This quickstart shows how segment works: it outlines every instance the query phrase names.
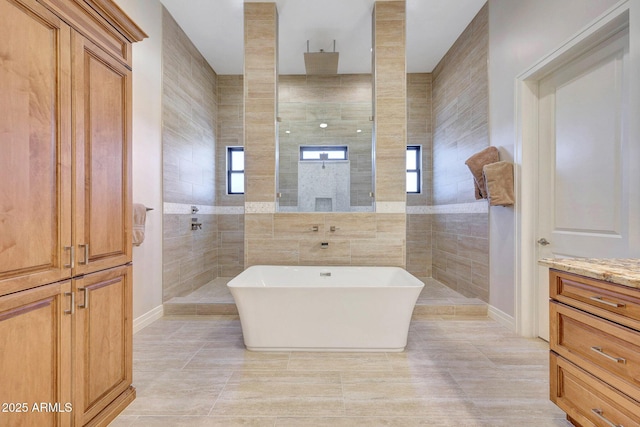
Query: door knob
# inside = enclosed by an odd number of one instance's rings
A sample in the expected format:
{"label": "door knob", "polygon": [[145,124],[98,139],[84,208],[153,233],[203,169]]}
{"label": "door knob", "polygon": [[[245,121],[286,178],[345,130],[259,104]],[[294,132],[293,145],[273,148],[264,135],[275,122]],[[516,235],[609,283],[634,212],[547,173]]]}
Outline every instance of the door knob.
{"label": "door knob", "polygon": [[545,246],[550,244],[551,243],[544,238],[542,238],[538,240],[537,243],[541,245]]}

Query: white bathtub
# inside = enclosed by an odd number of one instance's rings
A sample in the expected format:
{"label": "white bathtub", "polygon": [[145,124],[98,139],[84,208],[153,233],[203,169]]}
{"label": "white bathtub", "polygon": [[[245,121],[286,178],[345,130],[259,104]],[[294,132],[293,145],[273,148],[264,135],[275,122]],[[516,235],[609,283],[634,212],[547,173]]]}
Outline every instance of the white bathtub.
{"label": "white bathtub", "polygon": [[409,325],[415,304],[424,284],[403,269],[395,267],[326,267],[304,266],[251,266],[228,283],[239,312],[245,344],[249,350],[264,351],[294,350],[305,351],[374,351],[397,352],[403,351],[406,345]]}

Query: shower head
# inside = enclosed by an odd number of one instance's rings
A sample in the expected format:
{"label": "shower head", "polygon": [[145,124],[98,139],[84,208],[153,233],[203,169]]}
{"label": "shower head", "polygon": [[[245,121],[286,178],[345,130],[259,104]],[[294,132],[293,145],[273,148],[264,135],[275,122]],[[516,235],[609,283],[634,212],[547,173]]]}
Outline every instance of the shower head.
{"label": "shower head", "polygon": [[326,52],[322,49],[318,52],[309,52],[309,41],[307,41],[307,52],[304,53],[305,67],[307,75],[336,75],[338,68],[338,61],[339,53],[335,51],[335,39],[333,52]]}

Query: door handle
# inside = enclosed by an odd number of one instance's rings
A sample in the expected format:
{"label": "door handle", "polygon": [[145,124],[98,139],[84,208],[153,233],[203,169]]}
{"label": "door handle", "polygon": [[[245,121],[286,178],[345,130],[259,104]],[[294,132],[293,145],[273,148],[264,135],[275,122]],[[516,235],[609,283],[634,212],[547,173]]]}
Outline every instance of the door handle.
{"label": "door handle", "polygon": [[85,309],[88,308],[89,300],[89,290],[85,287],[82,287],[78,288],[78,291],[83,291],[84,295],[84,300],[82,304],[77,306],[79,307],[77,308],[81,308]]}
{"label": "door handle", "polygon": [[543,246],[546,246],[550,244],[550,242],[545,238],[541,238],[536,242],[539,244]]}
{"label": "door handle", "polygon": [[70,305],[70,309],[68,310],[64,310],[64,314],[68,314],[73,315],[75,312],[75,293],[73,292],[66,292],[65,291],[64,296],[70,296],[71,298]]}
{"label": "door handle", "polygon": [[77,245],[84,248],[84,260],[79,262],[79,264],[84,265],[88,265],[89,263],[89,244],[88,243],[84,244]]}
{"label": "door handle", "polygon": [[66,246],[65,245],[64,250],[69,250],[70,252],[70,263],[64,265],[64,268],[69,268],[74,269],[75,267],[75,248],[72,244],[72,246]]}

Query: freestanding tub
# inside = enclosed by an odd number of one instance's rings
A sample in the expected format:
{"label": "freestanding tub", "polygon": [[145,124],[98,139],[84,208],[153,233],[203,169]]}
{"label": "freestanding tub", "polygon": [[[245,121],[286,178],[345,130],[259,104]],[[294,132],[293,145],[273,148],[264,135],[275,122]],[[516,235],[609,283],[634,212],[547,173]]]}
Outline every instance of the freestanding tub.
{"label": "freestanding tub", "polygon": [[397,267],[341,267],[289,266],[251,266],[232,280],[227,285],[235,300],[240,317],[246,349],[257,351],[280,351],[287,350],[310,351],[374,351],[397,352],[403,351],[406,345],[409,325],[415,304],[424,284],[405,270]]}

